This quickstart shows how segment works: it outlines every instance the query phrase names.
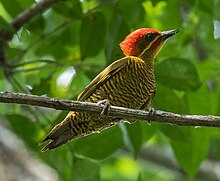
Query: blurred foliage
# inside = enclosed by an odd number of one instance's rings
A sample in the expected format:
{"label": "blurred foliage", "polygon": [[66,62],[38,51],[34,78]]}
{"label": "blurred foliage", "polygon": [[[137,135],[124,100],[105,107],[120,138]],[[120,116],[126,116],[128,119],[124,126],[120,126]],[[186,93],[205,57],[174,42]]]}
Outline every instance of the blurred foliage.
{"label": "blurred foliage", "polygon": [[[119,58],[124,57],[118,45],[125,37],[131,31],[141,27],[150,27],[161,30],[180,28],[182,31],[169,40],[155,61],[155,68],[157,83],[157,94],[152,104],[154,108],[172,112],[189,114],[220,115],[220,10],[220,0],[202,0],[193,1],[189,0],[182,1],[141,0],[67,0],[56,5],[27,24],[18,32],[14,36],[7,50],[7,61],[10,66],[10,77],[3,76],[2,69],[0,76],[0,91],[12,91],[23,92],[60,98],[75,99],[80,91],[106,66]],[[1,105],[1,115],[17,135],[21,137],[28,147],[39,157],[58,172],[60,180],[103,180],[107,181],[116,180],[130,181],[153,180],[179,180],[175,173],[161,169],[148,162],[144,162],[139,154],[140,150],[147,144],[161,148],[161,152],[165,149],[169,150],[170,156],[176,159],[183,171],[191,178],[195,176],[202,162],[206,159],[220,160],[220,133],[218,129],[206,128],[179,127],[154,123],[150,126],[143,122],[137,122],[131,125],[124,123],[104,131],[72,142],[51,152],[41,153],[37,144],[50,129],[64,117],[66,113],[54,110],[40,109],[15,105]],[[8,23],[18,14],[30,6],[35,1],[31,0],[0,0],[0,27],[11,31]]]}

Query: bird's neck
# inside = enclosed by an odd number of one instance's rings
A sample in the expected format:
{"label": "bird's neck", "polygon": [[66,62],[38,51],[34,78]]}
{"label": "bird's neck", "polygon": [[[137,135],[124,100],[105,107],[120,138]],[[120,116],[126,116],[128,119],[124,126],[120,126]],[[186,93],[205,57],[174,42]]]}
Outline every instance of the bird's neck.
{"label": "bird's neck", "polygon": [[149,74],[152,74],[150,75],[154,76],[154,64],[155,54],[154,56],[153,52],[148,51],[146,52],[139,57],[140,58],[144,61],[145,61],[147,68],[149,71],[148,70]]}

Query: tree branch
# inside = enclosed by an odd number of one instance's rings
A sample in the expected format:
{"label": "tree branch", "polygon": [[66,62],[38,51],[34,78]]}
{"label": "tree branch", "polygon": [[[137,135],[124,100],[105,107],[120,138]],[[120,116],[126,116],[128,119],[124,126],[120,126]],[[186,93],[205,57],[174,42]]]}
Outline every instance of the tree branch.
{"label": "tree branch", "polygon": [[[220,116],[211,116],[193,115],[189,115],[177,114],[158,110],[157,109],[153,115],[149,114],[149,111],[141,110],[137,110],[114,106],[110,106],[110,110],[107,116],[128,119],[145,120],[149,120],[157,122],[172,124],[182,126],[195,126],[216,127],[220,127]],[[39,96],[26,94],[7,92],[0,92],[0,102],[5,103],[12,103],[28,105],[57,109],[58,110],[65,110],[81,112],[87,112],[91,113],[100,114],[103,108],[103,105],[87,102],[83,102],[67,100],[61,99],[51,98],[43,96]]]}
{"label": "tree branch", "polygon": [[12,28],[15,31],[10,30],[0,29],[0,64],[4,65],[5,67],[5,50],[7,47],[8,43],[12,38],[15,32],[16,32],[23,26],[27,23],[31,21],[32,19],[46,10],[55,4],[64,0],[41,0],[38,2],[33,4],[33,5],[22,12],[15,17],[10,24]]}
{"label": "tree branch", "polygon": [[18,30],[28,22],[38,15],[42,13],[42,12],[46,10],[55,4],[64,0],[40,0],[39,2],[32,5],[32,6],[21,13],[11,22],[11,25],[17,30]]}

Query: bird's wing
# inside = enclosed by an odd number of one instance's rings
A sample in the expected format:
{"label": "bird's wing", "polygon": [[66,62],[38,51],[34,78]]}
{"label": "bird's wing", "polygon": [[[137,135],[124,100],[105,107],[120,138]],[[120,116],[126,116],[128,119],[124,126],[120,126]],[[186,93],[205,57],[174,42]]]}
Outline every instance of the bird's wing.
{"label": "bird's wing", "polygon": [[126,63],[130,58],[131,57],[125,57],[123,58],[118,60],[111,64],[107,67],[99,74],[95,77],[91,83],[84,89],[81,92],[78,96],[77,100],[80,101],[84,101],[92,94],[105,82],[110,78],[116,73],[120,71],[124,66]]}
{"label": "bird's wing", "polygon": [[156,93],[156,89],[152,94],[147,100],[141,107],[141,109],[145,110],[149,110],[151,102],[153,99]]}

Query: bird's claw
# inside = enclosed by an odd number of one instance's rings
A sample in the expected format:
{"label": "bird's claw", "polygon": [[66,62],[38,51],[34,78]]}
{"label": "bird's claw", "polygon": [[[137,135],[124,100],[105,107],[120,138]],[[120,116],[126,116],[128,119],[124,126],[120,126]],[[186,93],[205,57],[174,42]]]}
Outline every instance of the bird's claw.
{"label": "bird's claw", "polygon": [[105,99],[106,100],[102,100],[97,103],[99,105],[104,105],[102,110],[100,114],[102,116],[107,116],[109,114],[110,110],[110,104],[109,100]]}
{"label": "bird's claw", "polygon": [[148,118],[147,122],[150,126],[153,119],[154,120],[155,115],[156,111],[154,108],[150,108],[148,109],[149,113],[148,115],[149,119]]}

